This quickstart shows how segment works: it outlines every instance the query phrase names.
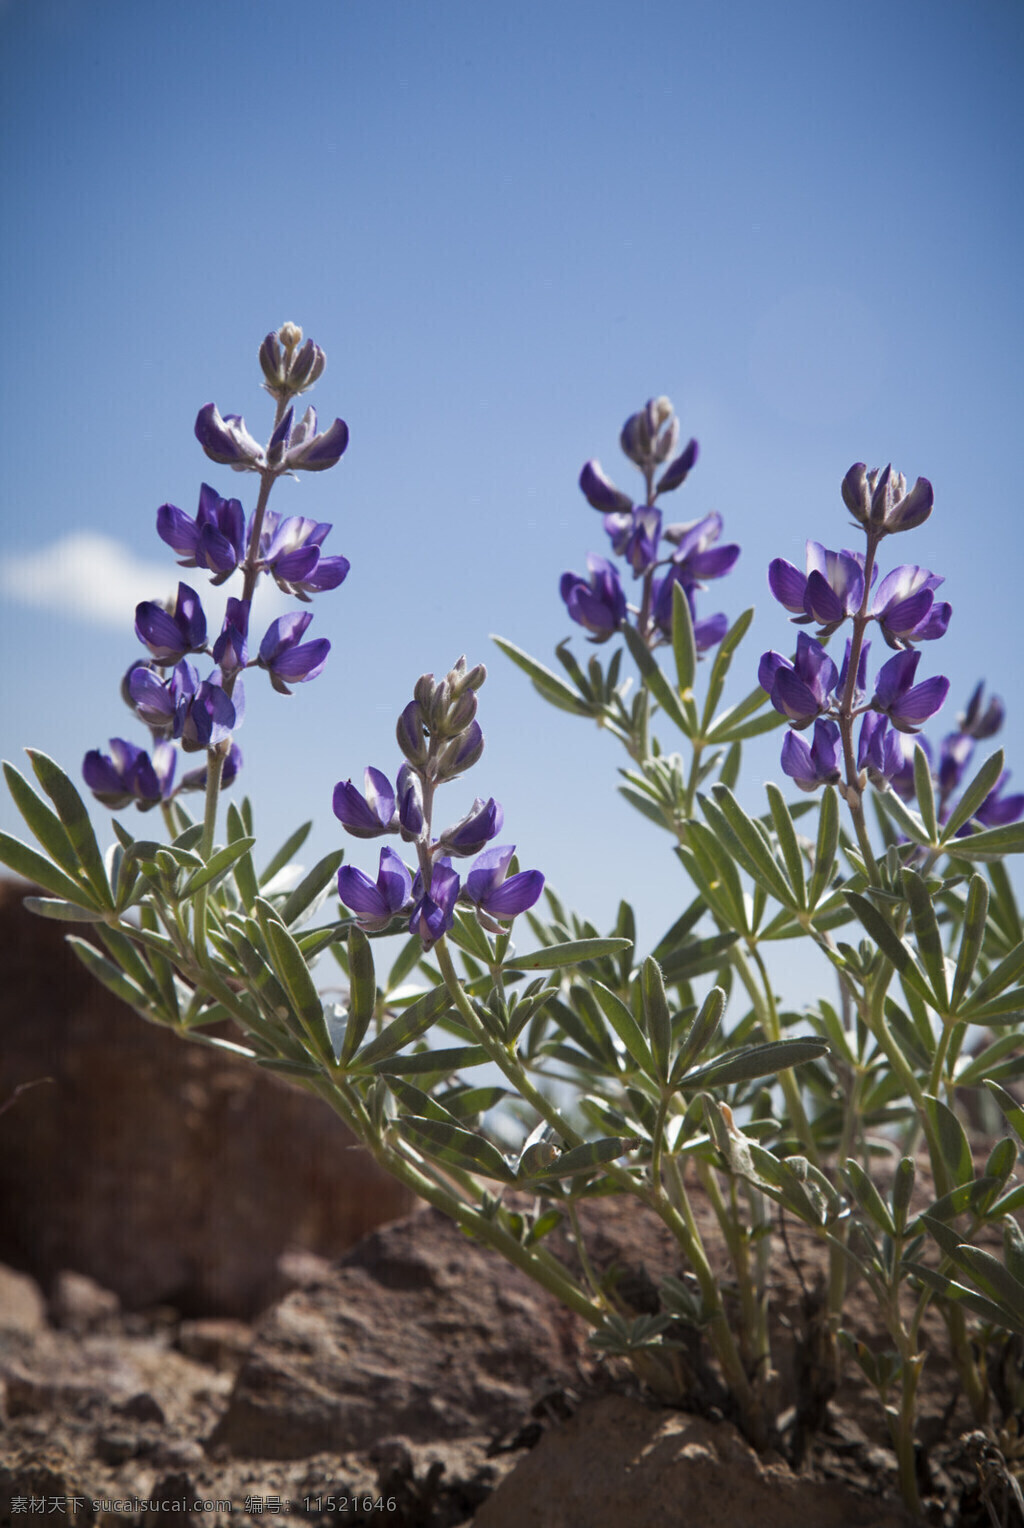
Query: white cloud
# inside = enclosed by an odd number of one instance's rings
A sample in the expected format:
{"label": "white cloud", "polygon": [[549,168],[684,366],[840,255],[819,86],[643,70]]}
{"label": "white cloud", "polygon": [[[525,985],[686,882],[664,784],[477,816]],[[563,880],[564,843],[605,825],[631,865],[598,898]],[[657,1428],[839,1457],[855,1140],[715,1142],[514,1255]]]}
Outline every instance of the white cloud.
{"label": "white cloud", "polygon": [[[0,557],[0,590],[10,599],[95,625],[132,631],[136,604],[143,600],[173,598],[179,578],[199,591],[212,635],[219,631],[228,595],[240,593],[241,581],[237,574],[222,587],[212,590],[202,569],[179,569],[169,561],[143,560],[116,539],[94,532],[78,530],[39,550]],[[273,585],[268,589],[264,579],[256,601],[256,630],[290,606]]]}

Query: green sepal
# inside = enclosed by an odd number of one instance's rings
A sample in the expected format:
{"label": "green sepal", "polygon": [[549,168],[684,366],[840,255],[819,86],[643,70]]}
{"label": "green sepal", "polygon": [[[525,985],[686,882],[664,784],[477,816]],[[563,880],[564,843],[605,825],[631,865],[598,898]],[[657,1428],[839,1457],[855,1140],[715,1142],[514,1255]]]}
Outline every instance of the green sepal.
{"label": "green sepal", "polygon": [[102,858],[88,813],[80,795],[66,774],[46,755],[34,749],[26,749],[27,753],[39,782],[50,798],[85,875],[99,901],[113,909],[113,899]]}
{"label": "green sepal", "polygon": [[498,1149],[488,1140],[471,1132],[435,1119],[401,1115],[395,1123],[398,1130],[415,1148],[430,1159],[509,1184],[515,1182],[515,1174]]}

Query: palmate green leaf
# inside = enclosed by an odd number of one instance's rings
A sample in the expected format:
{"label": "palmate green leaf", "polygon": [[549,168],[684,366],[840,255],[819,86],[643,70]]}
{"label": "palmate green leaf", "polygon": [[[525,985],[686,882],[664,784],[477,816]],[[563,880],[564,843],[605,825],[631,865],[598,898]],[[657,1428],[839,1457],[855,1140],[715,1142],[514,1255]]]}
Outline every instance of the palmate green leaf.
{"label": "palmate green leaf", "polygon": [[647,688],[664,713],[686,738],[693,737],[695,713],[683,703],[638,633],[632,626],[626,625],[622,628],[626,643]]}
{"label": "palmate green leaf", "polygon": [[989,898],[988,884],[980,874],[972,876],[965,905],[963,923],[951,997],[951,1008],[954,1013],[958,1010],[966,994],[984,942],[986,927]]}
{"label": "palmate green leaf", "polygon": [[125,934],[107,925],[98,928],[99,936],[117,965],[145,992],[151,1004],[157,1008],[169,1006],[172,1011],[169,1017],[176,1017],[178,1010],[177,997],[173,981],[162,986],[140,952]]}
{"label": "palmate green leaf", "polygon": [[98,911],[98,903],[90,890],[80,882],[74,881],[48,859],[22,841],[0,831],[0,861],[25,879],[41,886],[61,899],[87,907],[94,911]]}
{"label": "palmate green leaf", "polygon": [[828,1052],[828,1045],[823,1041],[811,1037],[767,1042],[748,1046],[728,1052],[686,1076],[680,1085],[683,1089],[716,1087],[772,1075],[778,1072],[819,1058]]}
{"label": "palmate green leaf", "polygon": [[518,970],[547,970],[569,965],[574,965],[616,954],[630,947],[631,942],[626,938],[606,937],[580,939],[553,945],[521,955],[515,954],[508,957],[505,964],[507,968]]}
{"label": "palmate green leaf", "polygon": [[[995,786],[1003,770],[1004,756],[1001,748],[983,763],[981,767],[966,787],[943,828],[942,843],[949,845],[961,828],[970,821]],[[959,840],[955,851],[959,854]]]}
{"label": "palmate green leaf", "polygon": [[1011,884],[1005,867],[999,860],[988,863],[988,875],[993,893],[990,905],[990,913],[993,922],[1012,947],[1024,940],[1024,928]]}
{"label": "palmate green leaf", "polygon": [[294,854],[299,850],[311,831],[312,822],[308,821],[295,830],[271,859],[259,877],[260,888],[267,886],[280,871],[291,862]]}
{"label": "palmate green leaf", "polygon": [[[405,1009],[355,1056],[352,1063],[353,1068],[368,1069],[393,1056],[424,1034],[434,1025],[452,1004],[446,987],[443,983],[426,993],[411,1006]],[[397,1066],[391,1065],[388,1070],[397,1070]]]}
{"label": "palmate green leaf", "polygon": [[928,979],[938,1012],[944,1016],[950,1012],[946,978],[944,949],[931,897],[923,878],[912,869],[903,868],[902,881],[910,909],[918,953]]}
{"label": "palmate green leaf", "polygon": [[36,793],[20,773],[11,764],[4,762],[3,769],[12,796],[33,835],[51,857],[74,880],[81,874],[78,859],[71,841],[59,818]]}
{"label": "palmate green leaf", "polygon": [[921,1218],[934,1238],[959,1271],[966,1274],[997,1307],[1001,1314],[1000,1323],[1024,1334],[1024,1285],[992,1254],[980,1248],[961,1242],[956,1232],[926,1212]]}
{"label": "palmate green leaf", "polygon": [[101,904],[113,908],[113,899],[102,858],[87,810],[77,790],[68,777],[54,761],[40,751],[27,749],[27,753],[38,780],[53,803],[57,814],[95,896]]}
{"label": "palmate green leaf", "polygon": [[714,744],[736,744],[778,729],[785,723],[786,718],[769,706],[758,715],[746,721],[734,721],[727,726],[715,727],[707,740]]}
{"label": "palmate green leaf", "polygon": [[418,1151],[432,1160],[509,1184],[515,1181],[515,1175],[497,1147],[483,1137],[454,1125],[426,1117],[400,1116],[395,1123],[400,1133]]}
{"label": "palmate green leaf", "polygon": [[[706,736],[706,741],[713,746],[733,741],[732,732],[745,724],[768,704],[768,696],[761,686],[757,685],[737,704],[727,708],[716,716],[711,727]],[[771,715],[781,724],[787,719],[772,709]],[[766,721],[763,716],[757,720]]]}
{"label": "palmate green leaf", "polygon": [[557,707],[576,715],[590,717],[593,713],[593,706],[583,699],[550,670],[508,640],[492,635],[492,640],[513,662],[529,676],[535,687],[542,696]]}
{"label": "palmate green leaf", "polygon": [[672,1035],[671,1019],[661,970],[657,962],[651,957],[646,957],[641,968],[641,988],[644,1025],[655,1067],[655,1075],[659,1081],[666,1082],[669,1074],[669,1057]]}

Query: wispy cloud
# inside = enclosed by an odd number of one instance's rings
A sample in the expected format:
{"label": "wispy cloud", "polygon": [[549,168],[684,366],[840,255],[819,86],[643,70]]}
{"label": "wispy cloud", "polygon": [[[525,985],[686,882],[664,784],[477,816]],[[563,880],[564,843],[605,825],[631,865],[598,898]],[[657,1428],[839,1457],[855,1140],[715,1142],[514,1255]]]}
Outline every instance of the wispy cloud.
{"label": "wispy cloud", "polygon": [[[142,600],[173,598],[179,578],[195,587],[201,596],[211,632],[219,630],[228,594],[240,593],[240,574],[216,590],[210,588],[201,569],[177,569],[172,562],[142,559],[119,541],[98,533],[78,530],[39,550],[0,557],[0,589],[7,598],[92,624],[131,632],[136,605]],[[276,589],[262,589],[256,603],[257,620],[267,622],[285,608],[285,601]]]}

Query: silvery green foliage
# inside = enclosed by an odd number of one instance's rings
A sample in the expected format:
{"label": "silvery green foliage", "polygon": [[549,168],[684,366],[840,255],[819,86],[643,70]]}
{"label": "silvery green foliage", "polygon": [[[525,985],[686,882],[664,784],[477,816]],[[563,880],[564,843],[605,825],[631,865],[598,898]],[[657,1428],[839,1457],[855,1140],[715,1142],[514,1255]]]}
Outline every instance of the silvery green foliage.
{"label": "silvery green foliage", "polygon": [[[90,765],[94,791],[111,806],[159,807],[164,834],[140,839],[115,817],[112,847],[104,854],[79,792],[53,760],[29,750],[34,783],[6,764],[7,783],[38,847],[0,836],[0,860],[44,889],[27,904],[41,915],[93,925],[101,943],[70,940],[95,977],[147,1019],[281,1073],[331,1106],[386,1168],[546,1287],[593,1327],[593,1347],[677,1403],[724,1384],[730,1412],[758,1447],[796,1442],[778,1410],[769,1315],[780,1228],[797,1223],[823,1247],[830,1269],[820,1315],[821,1404],[845,1363],[859,1364],[886,1411],[907,1503],[920,1508],[913,1454],[923,1315],[937,1306],[979,1429],[1021,1421],[1024,1395],[1016,1360],[1024,1334],[1024,1187],[1017,1182],[1024,1113],[1012,1087],[1024,1073],[1024,930],[1003,858],[1024,848],[1024,829],[1008,818],[1000,753],[950,788],[919,742],[907,755],[913,787],[895,793],[896,765],[870,731],[861,761],[824,739],[801,763],[799,801],[768,784],[762,803],[740,804],[742,743],[792,718],[769,698],[784,658],[762,683],[725,694],[753,615],[699,617],[701,581],[728,573],[739,548],[718,545],[718,517],[662,528],[657,495],[680,489],[698,459],[695,441],[676,457],[679,431],[666,398],[627,420],[622,446],[645,480],[641,506],[589,462],[580,484],[637,584],[631,605],[610,560],[562,581],[568,612],[606,652],[582,665],[565,642],[556,652],[562,675],[500,638],[498,644],[549,702],[609,732],[628,754],[620,788],[625,800],[664,831],[681,868],[682,908],[650,953],[637,952],[634,916],[626,900],[607,932],[567,911],[549,887],[539,913],[539,872],[521,872],[510,850],[484,850],[461,893],[450,855],[473,855],[501,829],[501,808],[489,797],[441,833],[431,830],[433,789],[478,760],[484,737],[474,716],[484,670],[458,663],[441,682],[424,675],[398,720],[399,782],[368,769],[365,792],[344,781],[335,792],[335,815],[356,838],[390,834],[417,856],[419,890],[399,848],[383,850],[378,881],[344,867],[355,914],[333,897],[344,855],[340,846],[306,872],[295,866],[309,823],[266,860],[258,854],[250,801],[221,805],[228,737],[213,734],[192,788],[206,791],[203,821],[192,821],[166,770],[142,777],[133,745]],[[278,416],[267,446],[208,405],[196,430],[206,453],[224,467],[268,480],[289,470],[322,470],[338,459],[348,431],[292,423],[291,402],[324,372],[324,353],[288,325],[263,343],[260,364]],[[220,582],[248,561],[305,595],[337,585],[344,573],[313,553],[324,528],[302,521],[282,541],[276,516],[246,544],[239,510],[209,490],[203,518],[164,514],[163,538]],[[660,1288],[658,1311],[632,1309],[612,1270],[594,1266],[579,1213],[582,1200],[626,1194],[671,1230],[679,1249],[678,1273]],[[826,589],[785,568],[774,578],[798,613],[808,584],[818,620],[865,619],[871,580],[823,550],[812,558]],[[766,949],[794,939],[812,940],[835,969],[835,989],[805,1013],[792,1012],[767,972]],[[864,469],[843,491],[877,538],[921,523],[924,489],[900,496]],[[846,1311],[854,1280],[872,1291],[890,1346],[868,1346]],[[186,605],[169,619],[144,611],[142,639],[203,645]],[[692,1202],[710,1204],[732,1275],[716,1276]],[[227,622],[216,661],[232,676],[247,660],[245,619]],[[973,746],[999,727],[1001,706],[982,713],[979,690],[959,725]],[[915,604],[899,629],[923,634],[932,586],[900,574]],[[875,756],[876,821],[870,834],[862,806]],[[979,1154],[973,1121],[1010,1131]],[[533,940],[513,942],[512,912],[527,917]],[[285,677],[313,675],[313,653]],[[945,750],[962,772],[968,747]],[[876,616],[897,627],[890,598]],[[209,1033],[230,1019],[236,1038]]]}

